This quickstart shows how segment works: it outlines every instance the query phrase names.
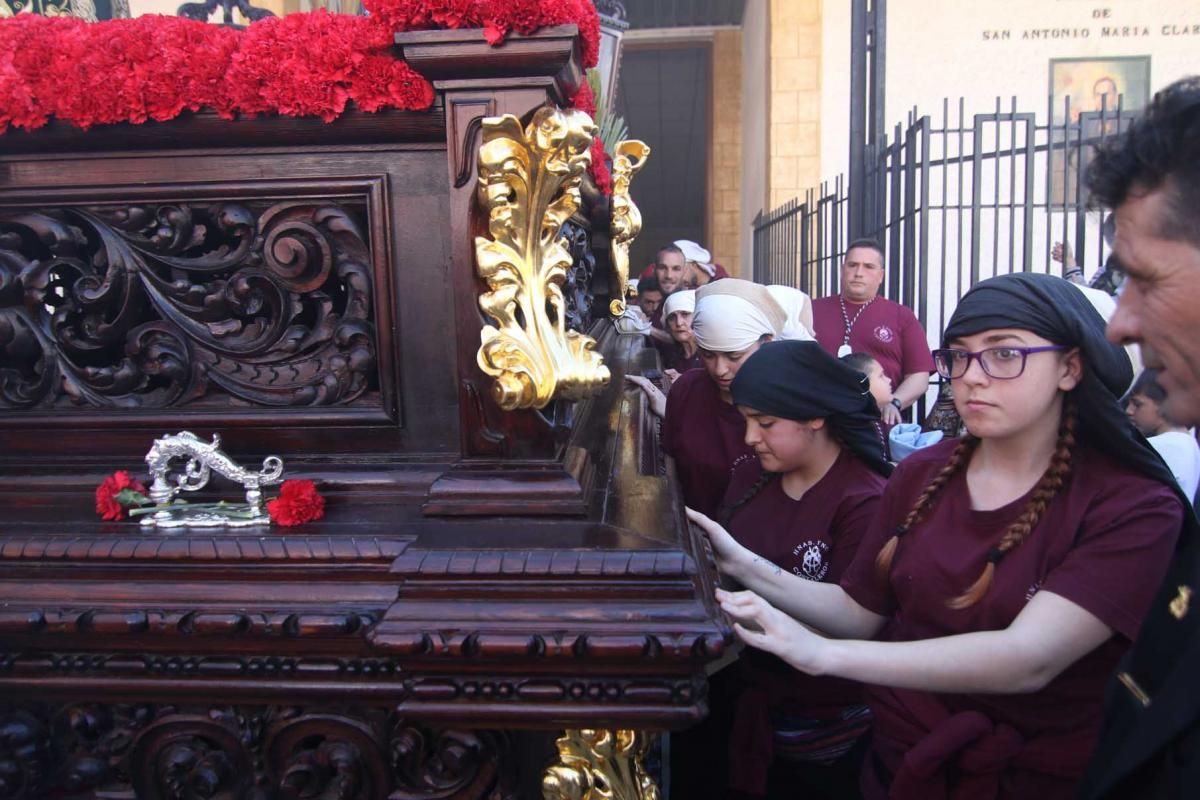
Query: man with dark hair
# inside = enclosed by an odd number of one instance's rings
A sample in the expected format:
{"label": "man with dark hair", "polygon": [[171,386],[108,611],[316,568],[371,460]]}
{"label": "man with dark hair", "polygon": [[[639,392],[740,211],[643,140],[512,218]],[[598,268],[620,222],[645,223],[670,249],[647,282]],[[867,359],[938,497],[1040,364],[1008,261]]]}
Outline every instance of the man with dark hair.
{"label": "man with dark hair", "polygon": [[840,357],[855,352],[866,352],[878,361],[894,387],[891,401],[882,405],[880,411],[884,424],[893,425],[901,421],[901,411],[910,406],[926,392],[934,365],[925,332],[913,312],[905,306],[878,296],[885,274],[883,250],[879,243],[870,239],[861,239],[850,243],[841,270],[841,293],[812,302],[813,322],[816,339],[828,353]]}
{"label": "man with dark hair", "polygon": [[638,305],[648,319],[660,311],[665,295],[655,276],[651,275],[638,281],[637,289]]}
{"label": "man with dark hair", "polygon": [[[1146,367],[1156,369],[1167,394],[1165,410],[1180,425],[1200,424],[1200,201],[1200,78],[1186,78],[1164,89],[1127,131],[1096,154],[1087,175],[1093,202],[1115,210],[1116,230],[1113,255],[1127,276],[1108,330],[1112,341],[1141,343]],[[1200,594],[1200,537],[1193,517],[1162,587],[1110,686],[1100,743],[1083,787],[1086,798],[1163,797],[1200,797]]]}

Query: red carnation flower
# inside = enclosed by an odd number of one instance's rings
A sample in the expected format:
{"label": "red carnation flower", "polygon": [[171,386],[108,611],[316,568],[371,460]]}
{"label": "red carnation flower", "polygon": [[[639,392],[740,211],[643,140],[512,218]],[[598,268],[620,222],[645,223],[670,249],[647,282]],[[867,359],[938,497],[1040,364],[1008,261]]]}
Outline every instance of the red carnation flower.
{"label": "red carnation flower", "polygon": [[96,510],[101,516],[103,520],[112,521],[118,521],[124,518],[126,504],[140,505],[140,503],[133,499],[130,503],[122,503],[119,497],[127,491],[141,495],[142,500],[146,500],[147,489],[142,483],[132,478],[129,472],[120,470],[105,478],[95,492],[95,504]]}
{"label": "red carnation flower", "polygon": [[597,135],[593,141],[591,151],[592,159],[589,169],[590,174],[599,191],[605,195],[611,195],[613,188],[612,177],[602,139]]}
{"label": "red carnation flower", "polygon": [[287,480],[280,487],[280,496],[267,502],[268,513],[274,522],[283,526],[293,526],[320,519],[324,516],[325,500],[318,492],[313,482],[308,480]]}

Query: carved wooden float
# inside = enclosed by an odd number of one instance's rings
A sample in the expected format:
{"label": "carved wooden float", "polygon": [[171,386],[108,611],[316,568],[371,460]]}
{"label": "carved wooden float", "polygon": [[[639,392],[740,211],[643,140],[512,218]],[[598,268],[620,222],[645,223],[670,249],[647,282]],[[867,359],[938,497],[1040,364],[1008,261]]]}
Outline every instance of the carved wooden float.
{"label": "carved wooden float", "polygon": [[[688,526],[641,395],[623,390],[622,374],[654,365],[653,352],[614,332],[609,317],[609,204],[584,183],[580,208],[562,225],[568,254],[560,306],[541,310],[570,337],[590,335],[610,377],[536,408],[514,408],[483,368],[481,298],[496,287],[478,271],[477,242],[499,241],[478,173],[484,144],[506,113],[510,139],[573,94],[581,78],[575,29],[567,26],[487,47],[478,31],[427,32],[396,37],[405,58],[436,84],[437,101],[429,112],[350,113],[330,125],[307,119],[222,120],[205,113],[170,122],[79,131],[61,126],[4,135],[0,155],[0,760],[5,797],[207,797],[472,798],[586,796],[592,779],[611,782],[617,796],[650,797],[654,789],[633,758],[643,745],[632,732],[684,727],[705,714],[704,667],[728,648],[731,632],[712,604],[713,566]],[[277,452],[292,476],[316,479],[329,502],[324,520],[294,529],[145,532],[134,522],[100,522],[91,494],[107,472],[137,468],[153,438],[182,428],[222,438],[229,454],[249,464]]]}

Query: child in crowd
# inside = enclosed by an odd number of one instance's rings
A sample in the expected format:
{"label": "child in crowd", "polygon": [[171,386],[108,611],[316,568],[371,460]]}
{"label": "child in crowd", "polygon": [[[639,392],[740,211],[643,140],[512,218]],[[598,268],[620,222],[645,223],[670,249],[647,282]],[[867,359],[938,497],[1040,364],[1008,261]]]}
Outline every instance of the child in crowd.
{"label": "child in crowd", "polygon": [[1195,437],[1184,427],[1176,425],[1171,422],[1163,405],[1167,398],[1165,389],[1158,383],[1156,370],[1149,369],[1142,372],[1134,383],[1124,401],[1126,412],[1134,426],[1144,435],[1165,461],[1178,482],[1185,496],[1194,500],[1200,480],[1200,448]]}
{"label": "child in crowd", "polygon": [[864,352],[854,352],[842,357],[841,361],[856,370],[865,375],[869,382],[870,392],[880,409],[891,403],[893,397],[891,380],[884,371],[882,366],[874,357]]}
{"label": "child in crowd", "polygon": [[961,299],[934,359],[939,373],[952,384],[954,401],[969,434],[921,451],[901,463],[887,484],[875,521],[839,584],[808,581],[759,558],[716,523],[693,511],[691,517],[708,533],[720,568],[751,591],[717,593],[740,638],[811,675],[862,681],[874,719],[873,737],[860,782],[865,797],[899,800],[934,797],[1073,798],[1098,736],[1104,688],[1121,655],[1133,638],[1168,565],[1186,514],[1171,473],[1121,414],[1117,399],[1132,378],[1126,353],[1105,340],[1102,319],[1071,285],[1053,276],[1019,272],[980,282]]}

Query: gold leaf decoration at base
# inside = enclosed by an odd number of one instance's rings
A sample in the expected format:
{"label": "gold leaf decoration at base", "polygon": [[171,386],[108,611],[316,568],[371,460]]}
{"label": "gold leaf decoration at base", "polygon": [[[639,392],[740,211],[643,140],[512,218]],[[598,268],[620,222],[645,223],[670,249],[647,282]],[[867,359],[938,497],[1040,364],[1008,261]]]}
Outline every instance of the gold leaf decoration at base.
{"label": "gold leaf decoration at base", "polygon": [[497,324],[483,326],[477,360],[482,371],[495,378],[492,397],[503,410],[542,408],[557,397],[574,401],[594,393],[608,382],[610,375],[590,336],[566,329],[563,287],[572,260],[560,227],[580,206],[579,185],[591,161],[590,150],[597,128],[584,112],[544,107],[537,111],[525,129],[512,114],[483,120],[483,142],[478,153],[479,199],[488,214],[489,237],[475,237],[477,271],[490,289],[479,297],[480,309]]}
{"label": "gold leaf decoration at base", "polygon": [[629,247],[641,230],[642,222],[640,211],[630,197],[629,190],[632,178],[643,166],[651,151],[649,146],[638,140],[621,140],[614,150],[613,168],[612,217],[610,225],[612,261],[617,281],[615,297],[610,304],[610,312],[614,317],[625,313],[629,279]]}
{"label": "gold leaf decoration at base", "polygon": [[644,768],[642,758],[648,746],[649,736],[634,730],[581,730],[566,730],[556,743],[560,760],[548,768],[543,777],[543,797],[547,800],[660,800],[659,790]]}

